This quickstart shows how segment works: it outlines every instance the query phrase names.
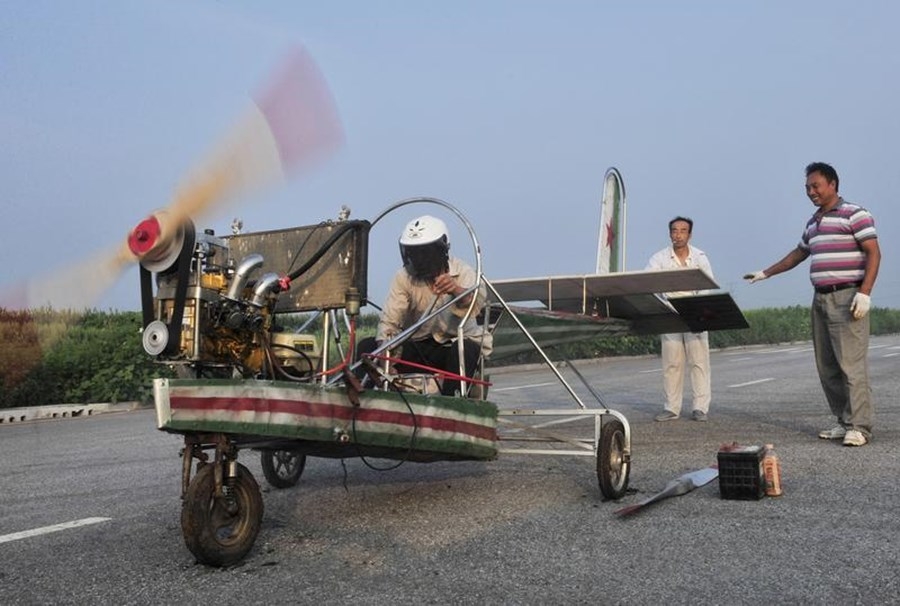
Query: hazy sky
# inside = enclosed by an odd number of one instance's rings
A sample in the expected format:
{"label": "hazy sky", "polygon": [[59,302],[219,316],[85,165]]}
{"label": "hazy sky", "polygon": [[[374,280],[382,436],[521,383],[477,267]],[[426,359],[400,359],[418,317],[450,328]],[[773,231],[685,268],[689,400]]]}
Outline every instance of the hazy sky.
{"label": "hazy sky", "polygon": [[[889,1],[529,1],[170,1],[8,0],[0,5],[0,235],[0,286],[39,276],[121,241],[129,229],[151,211],[167,205],[180,180],[232,125],[287,50],[300,43],[313,55],[333,91],[347,143],[325,166],[311,175],[254,195],[197,226],[227,233],[234,215],[251,231],[312,224],[335,217],[345,203],[357,218],[373,219],[395,201],[416,196],[437,197],[457,207],[474,225],[483,253],[485,275],[493,279],[593,272],[596,257],[599,201],[605,169],[615,165],[623,174],[628,195],[626,269],[642,269],[650,255],[667,244],[667,221],[678,213],[695,219],[694,244],[708,252],[718,281],[744,309],[810,303],[808,266],[752,286],[741,283],[741,274],[764,268],[794,247],[813,206],[804,195],[804,165],[816,159],[832,163],[841,175],[841,194],[873,211],[884,257],[873,304],[900,308],[900,277],[895,266],[900,238],[900,212],[892,193],[900,189],[896,152],[900,134],[900,3]],[[399,261],[396,240],[400,225],[417,214],[442,212],[437,207],[402,208],[372,230],[369,294],[379,305]],[[138,272],[133,268],[97,306],[102,309],[139,309]],[[454,250],[465,256],[472,248],[461,225],[449,218]]]}

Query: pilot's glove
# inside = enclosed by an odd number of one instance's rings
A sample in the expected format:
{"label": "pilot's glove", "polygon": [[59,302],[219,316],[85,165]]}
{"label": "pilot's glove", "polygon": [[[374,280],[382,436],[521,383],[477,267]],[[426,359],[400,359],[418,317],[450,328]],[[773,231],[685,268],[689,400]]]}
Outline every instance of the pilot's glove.
{"label": "pilot's glove", "polygon": [[764,271],[757,271],[755,272],[746,274],[742,277],[750,282],[750,284],[763,280],[770,277],[766,275]]}
{"label": "pilot's glove", "polygon": [[859,292],[854,295],[850,308],[850,310],[854,318],[858,320],[866,316],[870,308],[870,296]]}

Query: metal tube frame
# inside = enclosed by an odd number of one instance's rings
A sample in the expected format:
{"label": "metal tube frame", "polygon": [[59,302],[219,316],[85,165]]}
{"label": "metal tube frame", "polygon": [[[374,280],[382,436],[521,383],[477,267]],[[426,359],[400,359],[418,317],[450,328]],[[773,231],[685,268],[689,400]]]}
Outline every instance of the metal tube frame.
{"label": "metal tube frame", "polygon": [[[425,315],[411,326],[377,348],[372,354],[378,355],[395,347],[404,341],[426,322],[475,291],[475,293],[465,313],[460,319],[457,334],[456,344],[458,348],[459,367],[457,372],[461,376],[465,376],[464,336],[463,327],[472,315],[477,299],[477,291],[481,286],[483,281],[481,248],[472,225],[464,215],[454,206],[438,198],[424,197],[415,197],[399,201],[390,206],[377,216],[370,224],[370,229],[388,214],[402,207],[414,204],[433,204],[443,207],[455,215],[465,227],[472,242],[476,265],[475,269],[476,277],[476,283],[445,304]],[[470,383],[461,381],[461,388],[465,391],[461,395],[465,397],[471,387]],[[357,362],[350,366],[351,371],[358,367],[362,362]],[[339,373],[332,381],[337,381],[344,373]]]}
{"label": "metal tube frame", "polygon": [[[512,319],[579,407],[578,409],[543,410],[531,409],[508,409],[498,411],[498,422],[515,425],[518,430],[532,435],[526,438],[518,438],[502,435],[498,430],[498,441],[538,441],[552,443],[566,443],[576,446],[576,449],[497,448],[499,453],[590,456],[597,456],[603,417],[608,415],[620,421],[623,425],[625,445],[623,454],[626,460],[630,462],[631,448],[631,434],[630,425],[624,415],[605,406],[601,409],[588,409],[528,330],[489,280],[482,277],[485,284],[505,311]],[[589,446],[586,439],[573,440],[543,431],[546,427],[578,421],[586,416],[594,416],[594,438]],[[518,417],[533,417],[535,416],[552,416],[560,419],[530,426],[521,424],[509,420]],[[600,401],[595,392],[588,386],[593,395]]]}
{"label": "metal tube frame", "polygon": [[[603,417],[610,416],[620,421],[624,429],[624,457],[630,461],[631,445],[631,427],[624,415],[605,406],[601,409],[588,409],[517,316],[482,272],[481,250],[473,227],[466,217],[454,206],[438,198],[416,197],[399,201],[388,207],[371,222],[372,228],[388,214],[404,206],[421,203],[438,205],[452,212],[465,226],[471,238],[476,261],[476,283],[464,292],[420,319],[411,326],[375,350],[376,355],[391,349],[408,338],[423,324],[484,284],[490,292],[516,324],[579,407],[578,409],[551,410],[499,410],[497,420],[510,426],[515,425],[517,430],[533,435],[519,439],[511,435],[502,436],[498,430],[498,442],[509,441],[568,443],[573,449],[497,448],[500,453],[591,456],[597,456]],[[589,445],[587,439],[571,439],[546,432],[543,428],[577,421],[587,416],[594,416],[594,436]],[[465,315],[460,321],[457,342],[459,349],[460,375],[465,376],[463,348],[463,326],[471,315],[476,301],[474,296]],[[529,426],[516,423],[514,417],[555,416],[557,420]],[[358,367],[361,362],[356,362],[350,369]],[[340,374],[331,380],[338,381]],[[466,393],[470,386],[465,384]],[[624,200],[624,186],[622,192]]]}

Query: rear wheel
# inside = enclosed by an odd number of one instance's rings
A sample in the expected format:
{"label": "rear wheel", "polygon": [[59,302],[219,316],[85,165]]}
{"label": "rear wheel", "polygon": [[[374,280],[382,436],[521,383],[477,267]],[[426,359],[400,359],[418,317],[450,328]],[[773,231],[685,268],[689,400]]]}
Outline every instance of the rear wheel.
{"label": "rear wheel", "polygon": [[296,451],[290,450],[262,450],[261,455],[261,465],[264,476],[269,484],[275,488],[283,489],[291,487],[297,484],[305,468],[306,456]]}
{"label": "rear wheel", "polygon": [[618,418],[603,422],[597,448],[597,474],[601,492],[606,499],[616,500],[624,496],[628,485],[631,464],[629,459],[626,455],[626,444],[624,426]]}
{"label": "rear wheel", "polygon": [[238,562],[251,550],[259,531],[263,513],[263,503],[258,484],[245,466],[238,464],[236,478],[224,478],[223,496],[215,497],[215,482],[214,465],[206,464],[199,467],[186,492],[181,516],[182,530],[187,547],[200,563],[216,566],[227,566]]}

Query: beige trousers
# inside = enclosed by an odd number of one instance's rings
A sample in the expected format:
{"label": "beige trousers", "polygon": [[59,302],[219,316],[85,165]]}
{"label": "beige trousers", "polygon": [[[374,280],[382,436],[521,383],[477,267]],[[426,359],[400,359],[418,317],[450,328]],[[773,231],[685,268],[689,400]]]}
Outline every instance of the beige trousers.
{"label": "beige trousers", "polygon": [[693,401],[692,410],[699,410],[705,413],[708,412],[711,398],[711,381],[708,332],[700,333],[677,333],[661,335],[661,351],[666,409],[676,414],[680,414],[682,406],[685,370],[690,373]]}

